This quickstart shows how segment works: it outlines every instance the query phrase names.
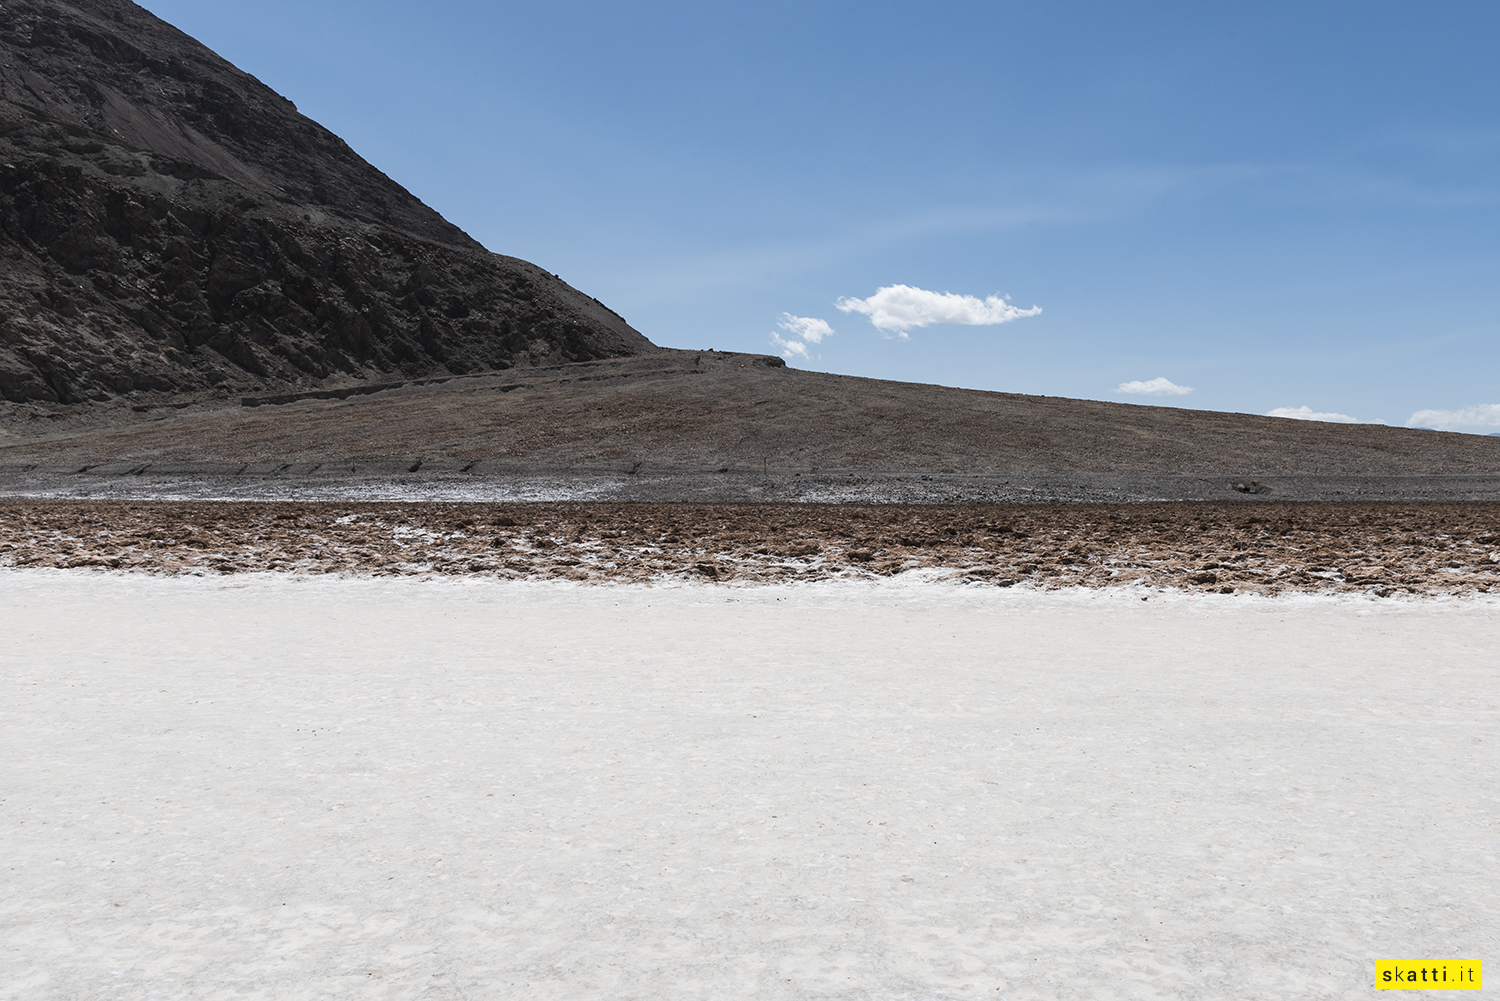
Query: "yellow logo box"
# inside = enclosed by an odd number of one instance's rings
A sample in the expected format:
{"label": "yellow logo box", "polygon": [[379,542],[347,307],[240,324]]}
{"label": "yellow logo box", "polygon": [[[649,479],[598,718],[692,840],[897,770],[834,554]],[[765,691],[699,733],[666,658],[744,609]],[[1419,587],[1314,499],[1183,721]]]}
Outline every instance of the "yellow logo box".
{"label": "yellow logo box", "polygon": [[1478,961],[1375,961],[1374,988],[1379,989],[1433,990],[1456,989],[1482,990],[1482,962]]}

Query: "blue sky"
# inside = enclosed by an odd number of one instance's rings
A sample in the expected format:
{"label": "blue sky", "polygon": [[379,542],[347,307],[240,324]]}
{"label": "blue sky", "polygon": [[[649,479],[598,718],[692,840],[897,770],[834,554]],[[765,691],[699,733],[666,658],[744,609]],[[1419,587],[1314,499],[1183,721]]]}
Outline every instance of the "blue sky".
{"label": "blue sky", "polygon": [[[495,3],[464,0],[147,0],[146,6],[267,82],[492,250],[533,260],[609,304],[660,345],[776,353],[793,343],[791,364],[825,371],[997,390],[1257,413],[1286,409],[1405,424],[1500,433],[1500,7],[1491,2],[1359,3],[778,2]],[[1192,393],[1133,395],[1118,388],[1168,390],[1159,380]]]}

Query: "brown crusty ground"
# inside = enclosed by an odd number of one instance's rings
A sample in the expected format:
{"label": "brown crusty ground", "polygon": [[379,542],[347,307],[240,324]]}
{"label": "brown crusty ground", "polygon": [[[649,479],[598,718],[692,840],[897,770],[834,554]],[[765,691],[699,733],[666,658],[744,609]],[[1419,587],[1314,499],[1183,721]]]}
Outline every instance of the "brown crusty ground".
{"label": "brown crusty ground", "polygon": [[684,576],[715,581],[768,582],[889,576],[923,569],[982,585],[1043,587],[1140,585],[1226,592],[1466,594],[1500,589],[1500,503],[1369,504],[1306,503],[1294,504],[1175,503],[1114,505],[879,505],[547,503],[134,502],[0,501],[0,567],[110,568],[165,574],[275,572],[306,574],[450,575],[616,582]]}

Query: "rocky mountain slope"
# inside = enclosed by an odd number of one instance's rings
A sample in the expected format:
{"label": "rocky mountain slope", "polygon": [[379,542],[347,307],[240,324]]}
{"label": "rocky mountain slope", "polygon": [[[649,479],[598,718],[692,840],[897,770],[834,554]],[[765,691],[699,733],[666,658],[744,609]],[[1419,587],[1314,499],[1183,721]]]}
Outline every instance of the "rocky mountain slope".
{"label": "rocky mountain slope", "polygon": [[6,0],[0,8],[0,399],[69,404],[128,396],[134,402],[385,381],[630,355],[653,350],[650,342],[612,311],[532,264],[488,252],[272,90],[128,0]]}

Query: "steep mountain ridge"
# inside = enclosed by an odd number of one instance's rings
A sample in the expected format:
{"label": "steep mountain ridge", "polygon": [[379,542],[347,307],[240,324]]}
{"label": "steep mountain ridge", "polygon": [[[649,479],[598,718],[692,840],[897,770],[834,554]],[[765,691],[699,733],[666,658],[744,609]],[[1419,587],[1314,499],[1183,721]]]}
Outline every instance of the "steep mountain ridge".
{"label": "steep mountain ridge", "polygon": [[144,399],[338,384],[391,376],[410,378],[630,355],[654,349],[648,340],[606,307],[528,262],[490,253],[265,85],[128,0],[5,0],[0,14],[0,398],[70,404],[128,394]]}

